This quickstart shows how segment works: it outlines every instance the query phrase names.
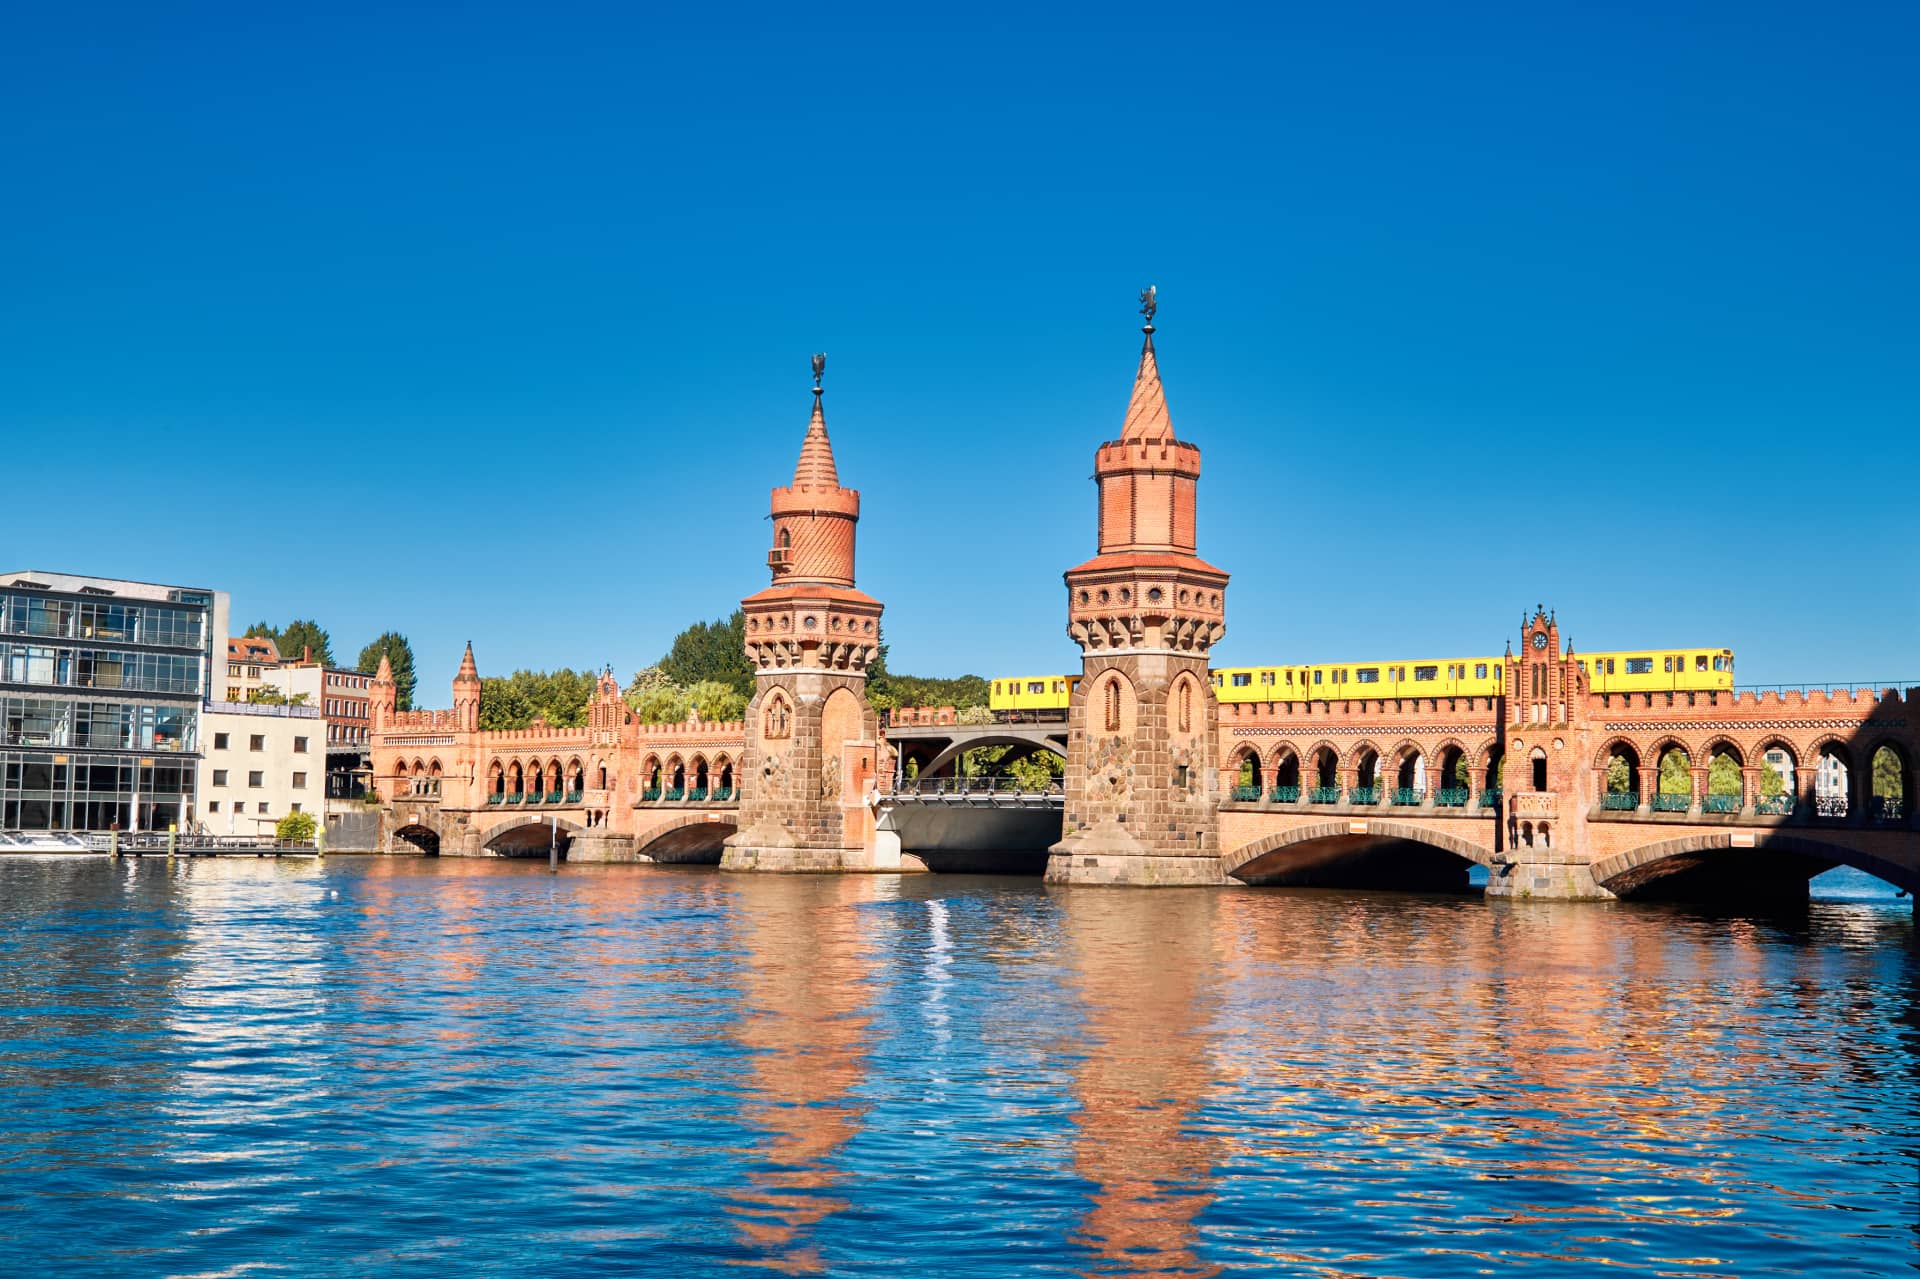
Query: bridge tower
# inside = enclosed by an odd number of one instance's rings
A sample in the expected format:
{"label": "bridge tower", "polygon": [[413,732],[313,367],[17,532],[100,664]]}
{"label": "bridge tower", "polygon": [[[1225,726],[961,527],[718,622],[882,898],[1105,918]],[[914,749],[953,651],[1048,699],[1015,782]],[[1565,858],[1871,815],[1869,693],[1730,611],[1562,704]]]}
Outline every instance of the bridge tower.
{"label": "bridge tower", "polygon": [[1530,617],[1523,616],[1518,655],[1509,647],[1505,658],[1503,736],[1502,823],[1500,838],[1507,864],[1489,878],[1487,896],[1573,899],[1610,897],[1595,885],[1589,866],[1587,811],[1598,799],[1589,760],[1593,750],[1586,706],[1586,679],[1569,645],[1564,643],[1555,615],[1539,605]]}
{"label": "bridge tower", "polygon": [[855,528],[859,515],[859,493],[841,486],[821,404],[824,356],[815,355],[812,411],[791,486],[771,490],[773,546],[766,557],[773,584],[743,600],[746,653],[756,672],[756,691],[746,713],[746,743],[742,758],[738,831],[727,840],[722,869],[796,872],[873,869],[874,816],[865,799],[878,759],[878,719],[866,696],[866,670],[878,647],[882,603],[855,589]]}
{"label": "bridge tower", "polygon": [[1083,672],[1069,707],[1063,839],[1051,849],[1045,879],[1057,883],[1161,885],[1219,884],[1217,706],[1208,676],[1208,654],[1223,634],[1228,574],[1197,556],[1196,519],[1200,450],[1174,437],[1153,341],[1156,294],[1151,287],[1141,295],[1145,337],[1122,432],[1095,452],[1099,508],[1097,556],[1067,571],[1068,633],[1083,651]]}

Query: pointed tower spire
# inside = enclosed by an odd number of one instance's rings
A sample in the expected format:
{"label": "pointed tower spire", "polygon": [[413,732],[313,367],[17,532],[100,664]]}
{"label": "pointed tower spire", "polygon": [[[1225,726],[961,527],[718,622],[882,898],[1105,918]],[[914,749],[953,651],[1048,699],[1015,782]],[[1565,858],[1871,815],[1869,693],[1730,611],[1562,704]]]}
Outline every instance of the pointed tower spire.
{"label": "pointed tower spire", "polygon": [[376,683],[385,684],[394,684],[394,677],[391,665],[387,654],[383,652],[374,678]]}
{"label": "pointed tower spire", "polygon": [[797,464],[793,482],[794,489],[835,489],[839,487],[836,464],[824,420],[822,379],[825,365],[824,353],[816,353],[812,358],[814,384],[812,391],[814,397],[810,421]]}
{"label": "pointed tower spire", "polygon": [[464,655],[456,677],[456,683],[478,682],[479,678],[470,639],[466,645]]}
{"label": "pointed tower spire", "polygon": [[1141,312],[1145,318],[1143,346],[1121,436],[1122,441],[1149,441],[1172,440],[1174,436],[1153,342],[1154,326],[1153,319],[1157,309],[1157,288],[1150,285],[1141,295]]}

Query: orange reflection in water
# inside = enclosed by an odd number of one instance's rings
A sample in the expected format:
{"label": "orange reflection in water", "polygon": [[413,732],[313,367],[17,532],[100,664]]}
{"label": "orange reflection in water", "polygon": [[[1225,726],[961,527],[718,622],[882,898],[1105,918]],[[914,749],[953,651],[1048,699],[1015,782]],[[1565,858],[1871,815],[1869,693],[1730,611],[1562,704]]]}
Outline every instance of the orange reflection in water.
{"label": "orange reflection in water", "polygon": [[766,1134],[753,1153],[744,1188],[732,1192],[728,1208],[743,1242],[757,1255],[749,1263],[786,1273],[819,1273],[826,1267],[806,1233],[821,1220],[849,1205],[830,1193],[848,1175],[832,1163],[835,1153],[860,1130],[867,1105],[853,1095],[866,1078],[875,954],[856,906],[894,894],[892,881],[870,876],[836,876],[770,883],[750,882],[742,890],[742,907],[735,916],[744,963],[741,980],[744,1009],[736,1035],[751,1052],[743,1072],[748,1098],[740,1108],[743,1119]]}
{"label": "orange reflection in water", "polygon": [[1216,949],[1217,895],[1205,890],[1125,891],[1075,888],[1060,891],[1075,986],[1085,1015],[1086,1053],[1074,1073],[1075,1117],[1074,1170],[1094,1185],[1093,1202],[1074,1238],[1098,1257],[1092,1272],[1105,1275],[1212,1275],[1221,1269],[1195,1256],[1196,1218],[1214,1199],[1212,1172],[1218,1156],[1218,1139],[1187,1127],[1218,1077],[1209,1052],[1219,964]]}

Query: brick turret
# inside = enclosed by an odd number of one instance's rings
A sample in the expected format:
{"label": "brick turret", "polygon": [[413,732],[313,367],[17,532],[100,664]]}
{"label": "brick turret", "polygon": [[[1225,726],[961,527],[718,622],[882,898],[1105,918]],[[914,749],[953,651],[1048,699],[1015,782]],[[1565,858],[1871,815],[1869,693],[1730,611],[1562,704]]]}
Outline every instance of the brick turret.
{"label": "brick turret", "polygon": [[824,415],[822,387],[824,356],[814,356],[813,408],[791,485],[770,492],[775,542],[767,557],[773,585],[743,600],[746,653],[756,672],[756,691],[747,713],[747,743],[741,772],[739,828],[721,861],[724,869],[792,871],[870,868],[874,818],[864,799],[878,756],[878,720],[866,696],[866,670],[878,647],[882,604],[855,588],[855,529],[861,504],[858,492],[841,486]]}
{"label": "brick turret", "polygon": [[479,713],[482,687],[470,640],[466,646],[461,664],[452,683],[453,707],[457,719],[462,729],[469,732],[477,731],[479,726]]}
{"label": "brick turret", "polygon": [[369,709],[370,731],[378,733],[391,726],[397,707],[397,686],[388,656],[383,653],[374,678],[369,688]]}
{"label": "brick turret", "polygon": [[1227,574],[1197,554],[1196,516],[1200,450],[1174,436],[1153,342],[1156,293],[1142,294],[1145,337],[1122,432],[1096,451],[1095,476],[1099,486],[1098,555],[1066,572],[1069,635],[1083,651],[1083,672],[1070,703],[1064,834],[1049,860],[1046,878],[1055,882],[1164,884],[1219,883],[1217,709],[1208,676],[1208,653],[1223,634]]}

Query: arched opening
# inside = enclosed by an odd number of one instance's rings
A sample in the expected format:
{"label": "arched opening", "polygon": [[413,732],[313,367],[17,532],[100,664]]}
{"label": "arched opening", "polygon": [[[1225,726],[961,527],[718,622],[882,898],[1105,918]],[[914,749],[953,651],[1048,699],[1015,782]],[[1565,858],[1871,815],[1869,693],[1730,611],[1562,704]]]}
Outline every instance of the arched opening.
{"label": "arched opening", "polygon": [[668,788],[665,798],[671,800],[680,800],[686,797],[686,770],[683,762],[677,757],[670,759],[668,767],[670,771]]}
{"label": "arched opening", "polygon": [[1349,795],[1350,803],[1371,805],[1379,802],[1380,761],[1377,751],[1367,746],[1361,746],[1355,752],[1352,774],[1353,782]]}
{"label": "arched opening", "polygon": [[1476,864],[1484,864],[1487,854],[1466,841],[1389,819],[1369,819],[1370,833],[1356,836],[1346,821],[1324,823],[1268,837],[1223,858],[1228,876],[1250,885],[1358,888],[1400,891],[1476,892],[1471,875]]}
{"label": "arched opening", "polygon": [[560,802],[564,796],[564,788],[562,767],[558,759],[549,760],[546,776],[548,785],[548,802]]}
{"label": "arched opening", "polygon": [[545,786],[544,766],[536,760],[531,764],[527,775],[529,802],[538,802],[544,798]]}
{"label": "arched opening", "polygon": [[1717,742],[1709,747],[1709,764],[1706,794],[1702,798],[1703,812],[1725,814],[1737,814],[1745,808],[1745,788],[1744,759],[1737,747],[1725,742]]}
{"label": "arched opening", "polygon": [[1232,798],[1238,802],[1255,802],[1263,797],[1263,781],[1261,763],[1257,752],[1253,747],[1243,746],[1236,750],[1234,757],[1235,779]]}
{"label": "arched opening", "polygon": [[1865,890],[1868,897],[1890,896],[1896,890],[1911,892],[1920,885],[1920,875],[1910,867],[1884,861],[1865,850],[1824,843],[1818,831],[1802,833],[1806,828],[1762,827],[1749,832],[1712,833],[1660,840],[1593,862],[1594,882],[1623,898],[1708,902],[1720,907],[1733,903],[1800,904],[1808,898],[1810,881],[1831,871],[1842,881],[1852,880],[1851,892]]}
{"label": "arched opening", "polygon": [[642,799],[648,801],[656,801],[662,798],[663,789],[662,782],[662,766],[657,756],[649,755],[644,761],[642,771],[644,782]]}
{"label": "arched opening", "polygon": [[1446,745],[1440,750],[1437,786],[1435,793],[1436,805],[1443,807],[1464,807],[1470,794],[1471,776],[1465,751],[1457,745]]}
{"label": "arched opening", "polygon": [[1314,783],[1310,797],[1313,803],[1336,804],[1340,798],[1337,754],[1330,746],[1322,746],[1315,749],[1312,759]]}
{"label": "arched opening", "polygon": [[1402,750],[1396,765],[1393,801],[1397,806],[1419,805],[1424,799],[1428,785],[1428,772],[1426,757],[1415,748],[1408,747]]}
{"label": "arched opening", "polygon": [[496,759],[489,764],[488,787],[489,803],[498,804],[503,802],[506,788],[505,772]]}
{"label": "arched opening", "polygon": [[1529,757],[1532,790],[1537,793],[1544,792],[1548,789],[1548,763],[1546,751],[1541,747],[1535,746],[1531,751]]}
{"label": "arched opening", "polygon": [[1504,748],[1497,744],[1488,749],[1481,782],[1482,806],[1493,807],[1498,805],[1504,786]]}
{"label": "arched opening", "polygon": [[789,705],[783,692],[777,689],[768,698],[762,716],[762,737],[766,740],[780,740],[789,737],[791,732],[791,713]]}
{"label": "arched opening", "polygon": [[1894,744],[1886,743],[1877,747],[1871,756],[1870,771],[1869,819],[1879,825],[1896,825],[1904,822],[1909,811],[1906,801],[1910,780],[1909,763],[1904,752]]}
{"label": "arched opening", "polygon": [[1754,811],[1759,814],[1781,816],[1790,815],[1795,809],[1799,792],[1797,755],[1787,743],[1773,740],[1760,747],[1757,775],[1757,793],[1754,798]]}
{"label": "arched opening", "polygon": [[1298,756],[1290,749],[1283,748],[1278,754],[1272,771],[1273,783],[1270,797],[1274,802],[1297,803],[1301,797],[1301,764]]}
{"label": "arched opening", "polygon": [[405,853],[410,852],[423,856],[438,856],[440,844],[439,835],[429,828],[421,825],[407,825],[394,830],[395,852]]}
{"label": "arched opening", "polygon": [[1121,723],[1120,694],[1119,682],[1117,678],[1110,678],[1105,682],[1103,700],[1104,711],[1103,722],[1105,731],[1112,733],[1120,731]]}
{"label": "arched opening", "polygon": [[1624,740],[1615,742],[1609,747],[1606,759],[1602,803],[1603,810],[1636,811],[1640,805],[1640,757],[1632,745]]}
{"label": "arched opening", "polygon": [[1835,742],[1821,746],[1815,772],[1814,815],[1819,818],[1844,819],[1850,811],[1851,762],[1844,748]]}
{"label": "arched opening", "polygon": [[697,802],[707,800],[709,793],[709,768],[704,756],[696,756],[693,762],[694,772],[692,789],[689,798]]}
{"label": "arched opening", "polygon": [[547,816],[536,816],[521,824],[493,836],[485,843],[485,851],[492,855],[507,858],[543,859],[556,854],[559,860],[566,860],[572,836],[567,827]]}
{"label": "arched opening", "polygon": [[1691,760],[1688,752],[1677,743],[1669,743],[1662,747],[1657,758],[1657,790],[1650,805],[1654,811],[1671,812],[1686,812],[1691,808],[1694,789]]}
{"label": "arched opening", "polygon": [[515,760],[508,768],[509,784],[508,796],[506,802],[510,804],[516,804],[521,803],[524,797],[524,778],[521,764]]}
{"label": "arched opening", "polygon": [[579,802],[584,792],[584,767],[578,758],[571,759],[566,768],[566,787],[568,802]]}
{"label": "arched opening", "polygon": [[733,798],[734,790],[734,771],[731,761],[725,757],[721,757],[719,764],[718,786],[713,797],[716,800],[727,800]]}
{"label": "arched opening", "polygon": [[608,783],[608,770],[603,762],[597,769],[597,785],[596,789],[603,791],[609,790]]}

